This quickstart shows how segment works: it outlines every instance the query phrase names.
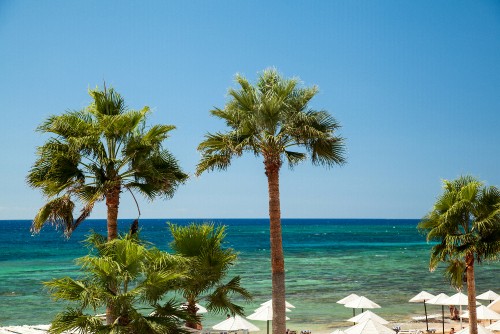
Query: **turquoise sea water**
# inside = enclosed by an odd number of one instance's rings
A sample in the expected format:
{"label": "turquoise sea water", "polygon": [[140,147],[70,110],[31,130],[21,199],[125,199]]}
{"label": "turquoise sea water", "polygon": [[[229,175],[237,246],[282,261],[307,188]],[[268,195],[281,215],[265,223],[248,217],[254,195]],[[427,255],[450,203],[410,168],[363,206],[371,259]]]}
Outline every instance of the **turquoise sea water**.
{"label": "turquoise sea water", "polygon": [[[344,321],[352,316],[352,311],[335,302],[353,292],[368,297],[383,307],[375,312],[390,321],[404,321],[415,315],[424,313],[422,305],[408,303],[409,299],[422,290],[437,294],[443,292],[451,295],[456,292],[445,282],[440,269],[430,274],[428,267],[429,251],[431,247],[416,230],[418,220],[338,219],[284,219],[282,223],[286,270],[287,300],[297,307],[287,315],[291,319],[286,326],[299,330],[304,329],[324,331],[349,324]],[[32,237],[29,231],[30,221],[0,221],[0,325],[13,325],[49,323],[55,314],[64,306],[60,303],[52,302],[40,283],[56,277],[77,276],[78,272],[73,260],[86,254],[86,249],[82,247],[81,241],[91,228],[105,234],[105,220],[92,220],[82,224],[69,241],[51,227],[47,227],[38,235]],[[269,227],[267,219],[212,219],[211,222],[227,225],[227,246],[239,251],[239,260],[232,272],[242,276],[243,285],[254,295],[254,301],[244,305],[247,315],[271,297],[271,284],[269,250]],[[165,219],[152,220],[141,220],[141,237],[167,251],[170,238]],[[487,290],[500,290],[498,278],[500,263],[484,263],[477,268],[476,279],[478,294]],[[205,315],[204,326],[208,327],[224,319],[224,315],[210,315]],[[122,219],[119,225],[125,232],[132,221]],[[172,223],[185,224],[195,220],[171,219]],[[430,306],[430,312],[439,313],[441,308]],[[266,323],[253,322],[263,330]]]}

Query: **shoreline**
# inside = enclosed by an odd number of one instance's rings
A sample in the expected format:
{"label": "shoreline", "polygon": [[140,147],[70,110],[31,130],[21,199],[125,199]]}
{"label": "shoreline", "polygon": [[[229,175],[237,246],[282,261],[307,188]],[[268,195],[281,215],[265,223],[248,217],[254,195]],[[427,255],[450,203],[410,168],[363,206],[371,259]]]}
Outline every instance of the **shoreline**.
{"label": "shoreline", "polygon": [[[351,326],[352,325],[325,328],[324,326],[319,325],[291,325],[289,329],[298,333],[302,331],[307,330],[311,332],[311,334],[329,334],[338,329],[344,330]],[[30,333],[30,329],[35,330],[40,334],[46,331],[50,325],[21,325],[0,327],[0,333],[4,334],[25,333]],[[395,322],[390,322],[384,326],[392,329],[397,326],[401,328],[401,330],[406,331],[419,330],[425,333],[426,331],[426,325],[425,321],[397,321]],[[460,330],[460,321],[447,319],[445,317],[445,329],[444,334],[449,333],[452,327],[456,331]],[[442,322],[438,321],[429,321],[429,329],[431,333],[442,334]],[[252,323],[256,324],[260,329],[259,331],[251,332],[257,334],[262,334],[266,333],[266,322],[254,321]],[[468,322],[463,319],[462,322],[462,328],[468,327]],[[258,322],[264,325],[259,326]],[[300,329],[295,327],[301,327]]]}

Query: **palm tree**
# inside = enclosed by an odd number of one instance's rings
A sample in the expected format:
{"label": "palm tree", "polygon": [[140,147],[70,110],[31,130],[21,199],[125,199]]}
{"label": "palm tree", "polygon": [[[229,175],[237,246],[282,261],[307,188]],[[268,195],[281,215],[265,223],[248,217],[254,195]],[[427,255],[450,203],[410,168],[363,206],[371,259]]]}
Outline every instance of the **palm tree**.
{"label": "palm tree", "polygon": [[[123,99],[113,88],[102,90],[97,89],[88,91],[93,101],[88,107],[78,111],[69,111],[61,115],[51,116],[39,127],[38,131],[55,135],[37,150],[38,157],[27,177],[27,183],[34,188],[40,188],[49,201],[39,210],[33,221],[32,228],[33,232],[39,232],[45,223],[49,222],[58,226],[62,226],[67,236],[82,222],[89,216],[96,202],[105,200],[107,208],[107,225],[108,241],[118,236],[117,220],[121,192],[127,190],[132,194],[136,191],[151,200],[159,196],[170,198],[174,193],[178,185],[186,180],[187,176],[180,168],[177,162],[169,152],[161,147],[174,125],[155,125],[146,129],[146,119],[150,111],[147,106],[138,111],[127,109]],[[74,218],[75,201],[80,202],[82,208],[79,216]]]}
{"label": "palm tree", "polygon": [[[263,157],[265,172],[268,181],[272,283],[273,315],[273,333],[282,333],[286,332],[285,315],[285,276],[281,229],[281,220],[279,186],[279,175],[282,164],[285,160],[291,167],[307,159],[309,152],[312,163],[316,165],[332,166],[344,163],[344,146],[343,139],[334,135],[340,126],[326,111],[311,110],[308,104],[318,91],[317,87],[303,88],[298,87],[298,79],[283,79],[275,69],[267,69],[259,76],[257,84],[253,86],[241,75],[235,77],[241,89],[229,89],[230,98],[223,109],[215,109],[210,112],[225,121],[230,130],[225,133],[208,134],[198,148],[202,153],[202,158],[197,167],[197,176],[205,171],[224,170],[230,165],[232,157],[248,152]],[[303,147],[306,152],[295,151],[293,147]]]}
{"label": "palm tree", "polygon": [[439,242],[431,249],[430,269],[434,271],[440,262],[448,263],[445,273],[454,287],[462,289],[464,274],[467,283],[470,333],[477,334],[476,294],[474,268],[476,262],[480,263],[484,260],[497,258],[500,251],[500,190],[494,186],[486,187],[480,182],[471,176],[463,176],[453,181],[443,180],[444,192],[437,200],[432,211],[428,213],[418,226],[419,230],[427,234],[427,240]]}
{"label": "palm tree", "polygon": [[[178,281],[178,289],[182,294],[186,301],[188,312],[195,316],[197,312],[196,303],[203,299],[207,302],[207,310],[222,313],[228,313],[243,315],[243,308],[232,301],[231,297],[235,295],[240,296],[247,300],[251,299],[250,293],[240,285],[241,281],[240,276],[235,276],[226,283],[222,282],[229,273],[229,269],[234,265],[237,259],[237,255],[233,249],[222,247],[225,236],[225,226],[216,227],[212,224],[206,224],[198,225],[193,223],[187,226],[169,225],[173,240],[170,245],[175,254],[181,255],[190,260],[186,266],[187,274]],[[186,322],[187,327],[196,328],[197,322]]]}
{"label": "palm tree", "polygon": [[[135,238],[129,236],[106,242],[105,237],[93,234],[87,241],[93,249],[90,254],[77,260],[85,275],[80,279],[65,277],[44,283],[56,300],[65,300],[75,305],[56,315],[52,323],[50,333],[59,333],[77,329],[83,333],[188,333],[190,332],[182,328],[182,321],[193,321],[192,315],[185,311],[173,300],[162,303],[162,297],[175,289],[177,282],[184,274],[181,268],[188,262],[184,259],[153,249],[146,248]],[[112,304],[114,323],[103,324],[96,312],[101,308]],[[141,313],[137,307],[143,307],[145,302],[154,310],[147,315]],[[114,286],[115,290],[111,291],[108,286]],[[91,315],[84,312],[92,310]]]}

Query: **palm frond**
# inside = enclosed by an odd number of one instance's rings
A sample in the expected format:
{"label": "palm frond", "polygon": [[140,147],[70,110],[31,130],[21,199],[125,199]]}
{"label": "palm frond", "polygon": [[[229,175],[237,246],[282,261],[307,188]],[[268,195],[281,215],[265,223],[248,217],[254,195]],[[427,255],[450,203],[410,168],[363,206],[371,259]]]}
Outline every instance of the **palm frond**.
{"label": "palm frond", "polygon": [[69,236],[74,229],[74,223],[73,214],[74,204],[69,196],[65,195],[64,196],[53,199],[47,203],[39,210],[32,223],[31,230],[34,233],[38,233],[47,222],[52,224],[57,227],[62,227],[66,235]]}
{"label": "palm frond", "polygon": [[298,152],[296,152],[285,150],[284,154],[288,163],[290,167],[292,167],[298,164],[303,161],[307,158],[306,154]]}
{"label": "palm frond", "polygon": [[[90,306],[95,311],[99,308],[105,306],[107,300],[110,296],[103,287],[95,285],[88,281],[77,280],[67,277],[55,279],[48,282],[44,282],[44,284],[55,300],[64,300],[78,302],[81,306],[82,310]],[[102,297],[106,295],[106,299]]]}
{"label": "palm frond", "polygon": [[71,332],[77,330],[81,333],[100,333],[103,328],[102,321],[96,316],[92,316],[83,314],[81,310],[71,308],[67,310],[58,314],[52,322],[50,328],[48,332],[52,334],[60,334],[66,332]]}
{"label": "palm frond", "polygon": [[223,170],[227,169],[230,165],[232,156],[231,152],[223,152],[225,153],[213,154],[203,154],[203,155],[200,161],[197,165],[195,175],[200,176],[204,171]]}
{"label": "palm frond", "polygon": [[218,286],[207,298],[208,302],[207,307],[208,310],[218,313],[229,313],[233,314],[244,315],[244,308],[236,304],[231,301],[231,295],[236,294],[242,297],[247,300],[251,300],[252,298],[250,293],[240,285],[241,278],[238,276],[236,276],[227,283]]}
{"label": "palm frond", "polygon": [[464,260],[454,259],[448,262],[448,265],[445,270],[445,276],[449,281],[452,286],[458,289],[462,289],[463,285],[463,278],[465,274],[466,266]]}

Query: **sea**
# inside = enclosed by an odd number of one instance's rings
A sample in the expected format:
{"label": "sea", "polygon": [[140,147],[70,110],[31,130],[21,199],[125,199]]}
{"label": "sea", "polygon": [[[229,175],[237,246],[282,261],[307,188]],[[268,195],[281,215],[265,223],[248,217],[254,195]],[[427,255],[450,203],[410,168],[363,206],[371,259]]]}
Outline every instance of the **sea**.
{"label": "sea", "polygon": [[[443,292],[449,295],[456,293],[443,276],[444,264],[432,273],[428,268],[431,245],[417,230],[418,219],[282,219],[282,229],[286,274],[286,300],[295,306],[288,314],[287,327],[298,331],[309,330],[315,333],[327,333],[337,328],[352,325],[346,320],[362,311],[349,309],[335,302],[352,293],[362,295],[382,306],[372,311],[395,324],[410,321],[412,316],[424,314],[423,304],[408,303],[409,299],[423,290],[436,294]],[[82,223],[69,239],[51,226],[47,226],[38,234],[32,235],[30,231],[31,220],[2,220],[0,224],[0,326],[48,324],[56,314],[68,306],[63,302],[53,300],[41,283],[51,279],[67,276],[78,278],[80,274],[75,262],[76,258],[86,255],[87,251],[82,242],[91,230],[106,234],[106,220],[90,220]],[[140,223],[141,237],[161,250],[168,251],[171,240],[167,222],[182,225],[207,222],[226,226],[226,237],[224,246],[232,248],[238,253],[238,261],[231,270],[230,276],[239,275],[243,286],[253,294],[253,300],[249,302],[239,301],[244,307],[246,315],[271,298],[271,280],[269,230],[269,219],[141,219]],[[500,262],[485,262],[476,267],[476,286],[478,294],[488,290],[500,291]],[[209,314],[204,314],[203,327],[208,328],[225,319],[225,314]],[[120,230],[126,233],[133,219],[119,221]],[[427,305],[429,313],[439,313],[442,307]],[[265,333],[266,322],[252,321]]]}

